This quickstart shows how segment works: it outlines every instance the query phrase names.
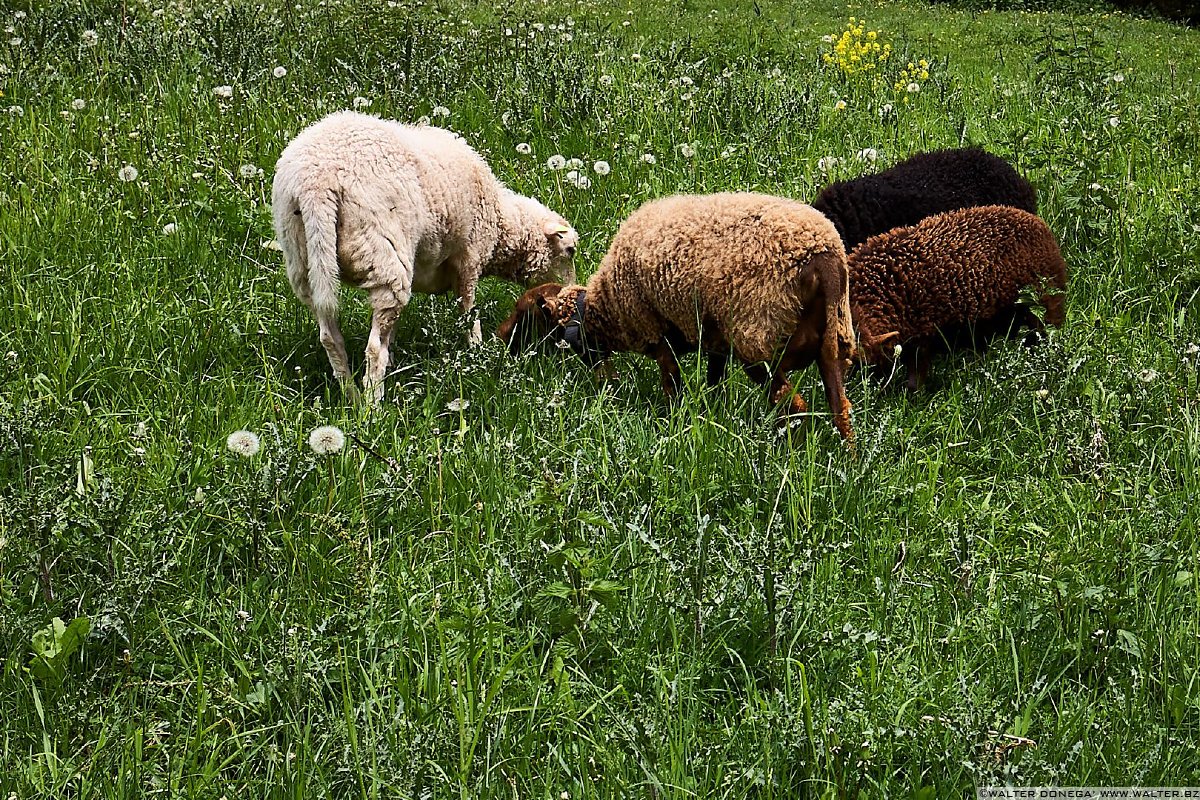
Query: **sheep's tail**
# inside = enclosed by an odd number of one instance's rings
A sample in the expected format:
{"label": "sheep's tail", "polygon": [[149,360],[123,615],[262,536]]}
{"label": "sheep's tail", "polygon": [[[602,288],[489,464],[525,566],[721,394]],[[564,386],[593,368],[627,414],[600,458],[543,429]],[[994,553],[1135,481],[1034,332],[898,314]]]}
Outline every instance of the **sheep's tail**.
{"label": "sheep's tail", "polygon": [[337,257],[337,221],[339,204],[337,194],[331,189],[291,192],[277,187],[273,203],[273,216],[278,240],[284,255],[288,277],[294,291],[312,310],[319,319],[337,319],[340,279]]}

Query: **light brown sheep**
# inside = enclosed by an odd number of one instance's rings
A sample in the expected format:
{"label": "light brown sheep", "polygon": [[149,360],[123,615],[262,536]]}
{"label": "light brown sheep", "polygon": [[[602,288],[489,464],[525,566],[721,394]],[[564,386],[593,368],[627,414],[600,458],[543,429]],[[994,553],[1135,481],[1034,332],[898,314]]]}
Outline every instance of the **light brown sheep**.
{"label": "light brown sheep", "polygon": [[1023,289],[1032,288],[1045,311],[1045,323],[1060,327],[1065,318],[1064,294],[1067,283],[1066,267],[1054,235],[1042,219],[1020,208],[993,205],[959,210],[928,217],[918,224],[871,237],[849,254],[850,300],[864,361],[881,369],[897,358],[907,367],[907,388],[918,390],[929,370],[929,355],[965,346],[983,349],[995,337],[1009,334],[1026,325],[1040,333],[1044,324],[1019,298]]}
{"label": "light brown sheep", "polygon": [[836,428],[848,440],[852,439],[849,402],[844,392],[843,373],[853,349],[845,252],[835,227],[824,215],[795,200],[750,193],[669,196],[643,205],[622,224],[598,270],[585,286],[546,284],[526,292],[496,334],[515,347],[530,335],[549,332],[554,339],[568,343],[588,364],[596,365],[618,350],[642,353],[659,363],[664,394],[674,398],[681,384],[676,355],[701,350],[707,355],[709,384],[719,381],[730,354],[737,358],[754,381],[769,385],[770,400],[776,404],[793,395],[783,413],[805,413],[805,401],[793,392],[786,373],[817,360]]}

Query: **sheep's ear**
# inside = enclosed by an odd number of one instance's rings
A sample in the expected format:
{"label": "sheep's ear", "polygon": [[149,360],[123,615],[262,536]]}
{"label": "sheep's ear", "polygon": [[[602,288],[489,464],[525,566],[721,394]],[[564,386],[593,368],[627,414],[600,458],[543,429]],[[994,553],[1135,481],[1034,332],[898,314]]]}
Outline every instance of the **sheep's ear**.
{"label": "sheep's ear", "polygon": [[547,221],[544,226],[544,232],[547,237],[554,236],[561,236],[570,231],[570,227],[561,223],[551,221]]}

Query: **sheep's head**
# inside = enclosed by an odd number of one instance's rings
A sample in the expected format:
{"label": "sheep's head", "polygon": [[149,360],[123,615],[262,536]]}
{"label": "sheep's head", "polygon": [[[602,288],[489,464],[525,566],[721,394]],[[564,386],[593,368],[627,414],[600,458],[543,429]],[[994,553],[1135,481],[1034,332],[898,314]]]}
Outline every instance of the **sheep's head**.
{"label": "sheep's head", "polygon": [[501,200],[503,230],[495,261],[489,272],[530,287],[551,282],[565,284],[575,283],[576,275],[573,259],[579,244],[579,235],[564,218],[533,198],[506,191]]}
{"label": "sheep's head", "polygon": [[859,345],[856,355],[869,364],[883,364],[893,361],[900,354],[900,333],[896,331],[891,331],[880,334],[876,334],[864,328],[860,329]]}
{"label": "sheep's head", "polygon": [[525,347],[543,339],[557,327],[558,295],[564,286],[556,283],[546,283],[528,290],[518,300],[511,314],[497,327],[496,335],[508,344],[510,353],[515,355]]}
{"label": "sheep's head", "polygon": [[539,269],[541,259],[536,260],[526,278],[526,285],[535,285],[547,282],[558,282],[564,284],[573,284],[577,278],[573,261],[579,242],[578,233],[561,217],[543,222],[543,231],[548,256],[546,260],[547,268]]}

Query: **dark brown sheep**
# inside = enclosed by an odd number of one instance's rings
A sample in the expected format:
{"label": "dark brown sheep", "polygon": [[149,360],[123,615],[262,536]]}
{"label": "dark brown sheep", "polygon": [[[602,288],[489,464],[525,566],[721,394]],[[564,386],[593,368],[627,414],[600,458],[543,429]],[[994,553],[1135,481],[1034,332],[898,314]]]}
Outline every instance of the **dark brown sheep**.
{"label": "dark brown sheep", "polygon": [[638,352],[653,358],[660,367],[663,391],[674,398],[681,384],[677,355],[702,350],[707,355],[709,384],[719,380],[731,355],[739,360],[752,380],[769,386],[770,400],[777,404],[792,395],[783,413],[807,411],[805,400],[793,394],[787,373],[817,361],[837,430],[851,441],[850,404],[844,392],[843,374],[853,348],[844,248],[830,221],[810,207],[789,199],[749,193],[671,196],[642,205],[621,225],[602,263],[586,286],[544,285],[525,292],[496,334],[513,346],[526,339],[546,335],[567,345],[594,367],[615,352]]}
{"label": "dark brown sheep", "polygon": [[908,371],[908,388],[916,390],[926,378],[930,355],[964,345],[984,349],[991,340],[1027,326],[1041,333],[1044,324],[1020,299],[1021,291],[1032,287],[1045,311],[1044,323],[1061,327],[1065,317],[1066,268],[1054,235],[1039,217],[1018,208],[986,205],[932,216],[913,226],[901,228],[868,239],[849,255],[851,308],[859,339],[861,360],[880,369],[898,358]]}
{"label": "dark brown sheep", "polygon": [[912,225],[931,215],[963,208],[996,204],[1017,207],[1032,213],[1037,213],[1036,192],[1030,183],[1002,158],[976,147],[941,150],[917,154],[881,172],[831,184],[811,204],[834,222],[848,253],[870,237],[901,226]]}

